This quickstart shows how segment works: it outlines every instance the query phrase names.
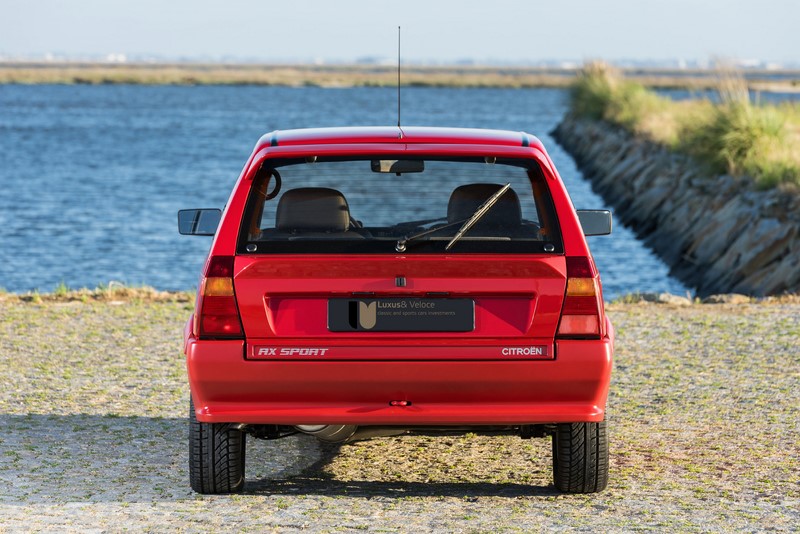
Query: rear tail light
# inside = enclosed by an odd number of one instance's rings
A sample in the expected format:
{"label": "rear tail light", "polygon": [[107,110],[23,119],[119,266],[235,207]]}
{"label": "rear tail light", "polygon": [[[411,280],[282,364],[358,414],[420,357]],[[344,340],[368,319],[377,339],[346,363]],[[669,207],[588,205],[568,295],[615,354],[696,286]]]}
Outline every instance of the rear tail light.
{"label": "rear tail light", "polygon": [[233,282],[234,256],[212,256],[207,264],[206,271],[202,279],[198,296],[197,311],[195,315],[195,330],[202,338],[242,338],[243,332],[235,296]]}
{"label": "rear tail light", "polygon": [[602,295],[598,275],[590,258],[585,256],[568,256],[566,260],[567,272],[567,286],[558,333],[558,337],[573,338],[599,338],[601,334]]}

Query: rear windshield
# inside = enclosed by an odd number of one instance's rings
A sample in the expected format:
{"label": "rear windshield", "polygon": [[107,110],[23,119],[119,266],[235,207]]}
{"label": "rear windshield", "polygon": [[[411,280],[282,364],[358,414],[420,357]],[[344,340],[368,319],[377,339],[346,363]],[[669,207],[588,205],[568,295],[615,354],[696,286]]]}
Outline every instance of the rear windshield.
{"label": "rear windshield", "polygon": [[514,160],[487,160],[483,158],[448,160],[427,159],[405,160],[371,158],[356,159],[268,160],[254,181],[243,221],[239,245],[239,253],[399,253],[560,253],[563,249],[550,195],[541,171],[534,162]]}

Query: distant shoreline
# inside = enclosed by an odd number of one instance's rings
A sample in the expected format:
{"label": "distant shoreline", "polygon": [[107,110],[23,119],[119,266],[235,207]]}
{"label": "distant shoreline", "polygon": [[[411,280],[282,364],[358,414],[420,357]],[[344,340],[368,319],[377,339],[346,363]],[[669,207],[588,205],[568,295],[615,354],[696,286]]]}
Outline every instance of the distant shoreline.
{"label": "distant shoreline", "polygon": [[[303,87],[394,87],[397,82],[396,68],[392,66],[362,65],[276,65],[272,64],[128,63],[119,64],[68,62],[0,62],[0,84],[26,84],[99,85],[122,84],[149,85],[237,85]],[[402,79],[403,86],[471,88],[566,88],[574,79],[580,68],[448,66],[403,66]],[[620,69],[625,78],[636,81],[648,87],[699,90],[716,88],[720,73],[713,70],[643,69]],[[800,71],[749,70],[744,72],[750,89],[754,91],[800,93]]]}

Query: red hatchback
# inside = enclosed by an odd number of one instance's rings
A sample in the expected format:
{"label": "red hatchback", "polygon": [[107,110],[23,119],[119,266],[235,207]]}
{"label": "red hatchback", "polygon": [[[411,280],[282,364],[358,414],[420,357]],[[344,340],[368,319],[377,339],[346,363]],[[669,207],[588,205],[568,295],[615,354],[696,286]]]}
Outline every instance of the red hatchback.
{"label": "red hatchback", "polygon": [[199,286],[195,312],[186,325],[184,342],[190,386],[190,482],[199,493],[225,493],[243,490],[246,436],[274,440],[299,431],[333,443],[409,433],[493,432],[517,434],[524,438],[552,436],[554,483],[561,491],[579,493],[603,490],[608,480],[608,451],[605,412],[613,354],[613,328],[605,313],[600,278],[584,236],[611,232],[609,211],[577,211],[540,140],[521,132],[463,129],[386,127],[293,130],[268,133],[259,141],[233,189],[225,210],[183,210],[178,214],[181,234],[215,235]]}

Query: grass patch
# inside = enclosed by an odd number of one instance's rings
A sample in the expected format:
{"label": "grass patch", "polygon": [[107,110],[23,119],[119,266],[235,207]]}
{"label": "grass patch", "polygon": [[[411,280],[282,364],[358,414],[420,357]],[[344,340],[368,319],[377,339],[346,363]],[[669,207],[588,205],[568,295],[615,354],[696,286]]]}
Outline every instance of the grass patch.
{"label": "grass patch", "polygon": [[[0,61],[0,84],[73,84],[98,85],[121,84],[170,85],[194,86],[199,85],[250,85],[304,87],[308,86],[331,87],[394,87],[397,81],[396,65],[345,65],[196,63],[144,63],[40,62]],[[505,88],[568,87],[580,70],[575,67],[525,67],[477,65],[457,65],[425,66],[404,63],[402,84],[411,87],[501,87]],[[657,68],[637,68],[622,69],[627,79],[634,80],[647,87],[702,89],[713,87],[715,83],[713,71],[701,70],[693,71]],[[782,71],[784,76],[776,80],[774,70],[748,70],[752,86],[762,92],[794,92],[800,90],[800,71]]]}
{"label": "grass patch", "polygon": [[[163,64],[47,63],[0,63],[0,84],[67,84],[94,85],[127,84],[196,86],[201,85],[241,85],[307,87],[394,87],[397,81],[396,67],[373,65],[289,65],[202,63]],[[519,67],[501,68],[473,66],[432,67],[403,65],[403,85],[417,87],[567,87],[574,76],[574,69],[527,68]]]}
{"label": "grass patch", "polygon": [[590,64],[582,70],[570,90],[571,111],[578,116],[608,122],[677,151],[688,153],[707,166],[711,172],[751,177],[758,188],[765,189],[783,185],[797,188],[800,184],[800,107],[791,103],[776,105],[755,105],[750,98],[747,84],[742,78],[730,73],[720,74],[717,83],[719,102],[713,103],[707,99],[677,101],[658,95],[636,82],[625,79],[618,71],[604,64]]}
{"label": "grass patch", "polygon": [[85,302],[93,301],[110,302],[169,302],[194,303],[195,295],[194,291],[161,291],[148,286],[127,286],[115,282],[92,289],[85,288],[77,289],[69,288],[63,281],[50,293],[41,293],[38,289],[26,293],[18,294],[0,291],[0,302],[28,302],[38,304],[44,302],[72,302],[76,301]]}
{"label": "grass patch", "polygon": [[559,495],[552,488],[549,440],[483,435],[383,438],[326,448],[320,460],[319,447],[308,437],[248,442],[248,494],[226,497],[201,497],[189,492],[186,471],[186,429],[188,386],[179,330],[191,311],[181,302],[76,303],[0,301],[0,382],[14,385],[0,390],[0,490],[0,530],[113,530],[121,521],[136,530],[185,530],[235,516],[237,530],[271,531],[279,524],[289,529],[354,530],[370,523],[372,530],[510,532],[518,530],[644,531],[763,531],[766,524],[779,531],[793,531],[797,522],[798,455],[800,354],[796,350],[800,321],[800,299],[781,305],[771,299],[740,305],[659,306],[648,304],[613,304],[608,307],[618,333],[610,398],[611,472],[609,489],[597,495]]}

